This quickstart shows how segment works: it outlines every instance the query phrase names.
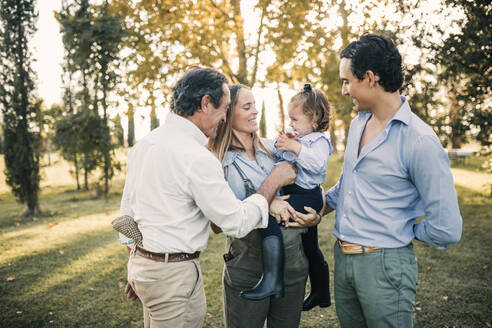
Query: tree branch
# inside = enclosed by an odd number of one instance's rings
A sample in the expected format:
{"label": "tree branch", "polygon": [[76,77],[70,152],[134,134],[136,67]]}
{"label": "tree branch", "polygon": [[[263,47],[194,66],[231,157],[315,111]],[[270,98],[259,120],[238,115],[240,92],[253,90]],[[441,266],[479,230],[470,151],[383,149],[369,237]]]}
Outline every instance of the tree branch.
{"label": "tree branch", "polygon": [[260,23],[257,42],[255,50],[255,57],[254,66],[251,77],[251,87],[253,87],[256,81],[256,76],[258,68],[259,55],[261,43],[261,39],[264,23],[264,18],[266,10],[268,6],[269,2],[262,8],[262,15],[261,13]]}

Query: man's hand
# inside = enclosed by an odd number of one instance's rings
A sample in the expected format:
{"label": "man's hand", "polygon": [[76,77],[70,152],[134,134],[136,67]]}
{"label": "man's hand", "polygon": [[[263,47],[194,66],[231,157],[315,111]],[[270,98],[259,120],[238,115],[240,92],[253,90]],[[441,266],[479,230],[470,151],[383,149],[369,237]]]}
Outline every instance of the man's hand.
{"label": "man's hand", "polygon": [[281,187],[295,183],[296,176],[297,174],[296,169],[294,164],[285,161],[280,163],[279,163],[274,167],[269,176],[274,181],[276,181],[279,187]]}
{"label": "man's hand", "polygon": [[293,220],[296,222],[288,222],[287,225],[289,227],[296,227],[300,228],[307,227],[312,227],[318,225],[321,221],[321,217],[315,210],[310,207],[304,207],[304,209],[309,213],[305,214],[304,214],[297,212],[296,218]]}
{"label": "man's hand", "polygon": [[127,283],[125,290],[125,294],[126,293],[128,298],[132,301],[134,301],[139,300],[139,299],[137,295],[134,291],[130,283]]}
{"label": "man's hand", "polygon": [[278,189],[286,185],[293,184],[296,178],[296,171],[295,166],[291,163],[285,162],[281,162],[274,167],[269,176],[265,179],[263,183],[258,190],[256,194],[262,195],[267,201],[269,205],[271,203]]}
{"label": "man's hand", "polygon": [[270,205],[269,210],[270,214],[275,217],[278,223],[282,223],[286,226],[291,217],[294,221],[297,216],[297,212],[294,209],[289,203],[284,200],[287,199],[291,196],[289,195],[275,197]]}
{"label": "man's hand", "polygon": [[301,145],[299,141],[298,142],[294,135],[293,137],[291,134],[287,134],[282,132],[277,139],[275,146],[278,150],[280,150],[289,151],[294,153],[298,156],[301,150]]}
{"label": "man's hand", "polygon": [[216,234],[218,234],[222,232],[222,229],[218,226],[212,222],[211,221],[210,226],[212,231]]}

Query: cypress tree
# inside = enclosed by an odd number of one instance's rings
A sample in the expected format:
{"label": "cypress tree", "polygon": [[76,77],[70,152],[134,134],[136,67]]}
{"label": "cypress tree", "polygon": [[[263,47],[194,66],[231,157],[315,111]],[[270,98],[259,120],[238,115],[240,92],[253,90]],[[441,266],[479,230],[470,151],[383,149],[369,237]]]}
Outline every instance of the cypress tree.
{"label": "cypress tree", "polygon": [[40,101],[36,100],[34,92],[35,88],[34,82],[35,76],[31,68],[32,56],[27,44],[36,30],[37,14],[35,10],[35,0],[1,0],[0,5],[0,99],[0,105],[4,120],[3,132],[4,136],[4,153],[6,181],[18,201],[27,205],[27,210],[21,215],[29,217],[41,214],[39,203],[39,189],[40,177],[39,170],[40,148],[40,131],[37,118],[40,108]]}
{"label": "cypress tree", "polygon": [[266,122],[266,111],[264,102],[262,102],[262,111],[260,121],[259,123],[260,137],[265,138],[267,137]]}
{"label": "cypress tree", "polygon": [[128,134],[127,139],[128,147],[132,147],[134,145],[135,141],[135,130],[134,117],[135,111],[132,103],[130,101],[127,115],[128,117]]}

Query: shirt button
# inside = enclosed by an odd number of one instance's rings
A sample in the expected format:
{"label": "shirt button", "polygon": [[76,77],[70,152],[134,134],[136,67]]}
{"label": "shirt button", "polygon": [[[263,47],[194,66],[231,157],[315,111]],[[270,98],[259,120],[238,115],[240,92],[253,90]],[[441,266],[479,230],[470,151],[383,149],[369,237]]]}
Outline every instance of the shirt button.
{"label": "shirt button", "polygon": [[341,235],[341,238],[344,239],[346,237],[343,235]]}
{"label": "shirt button", "polygon": [[353,193],[350,191],[347,193],[350,195]]}
{"label": "shirt button", "polygon": [[356,173],[357,171],[357,169],[355,169],[354,168],[353,173]]}

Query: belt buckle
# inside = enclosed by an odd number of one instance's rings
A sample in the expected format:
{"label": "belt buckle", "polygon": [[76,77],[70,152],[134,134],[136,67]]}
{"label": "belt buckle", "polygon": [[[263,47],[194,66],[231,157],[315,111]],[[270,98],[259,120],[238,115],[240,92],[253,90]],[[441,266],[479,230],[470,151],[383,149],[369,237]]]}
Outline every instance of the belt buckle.
{"label": "belt buckle", "polygon": [[366,253],[364,247],[363,249],[364,246],[359,245],[346,242],[348,244],[342,244],[345,243],[339,239],[338,240],[339,244],[342,252],[343,253],[347,255],[361,254]]}

